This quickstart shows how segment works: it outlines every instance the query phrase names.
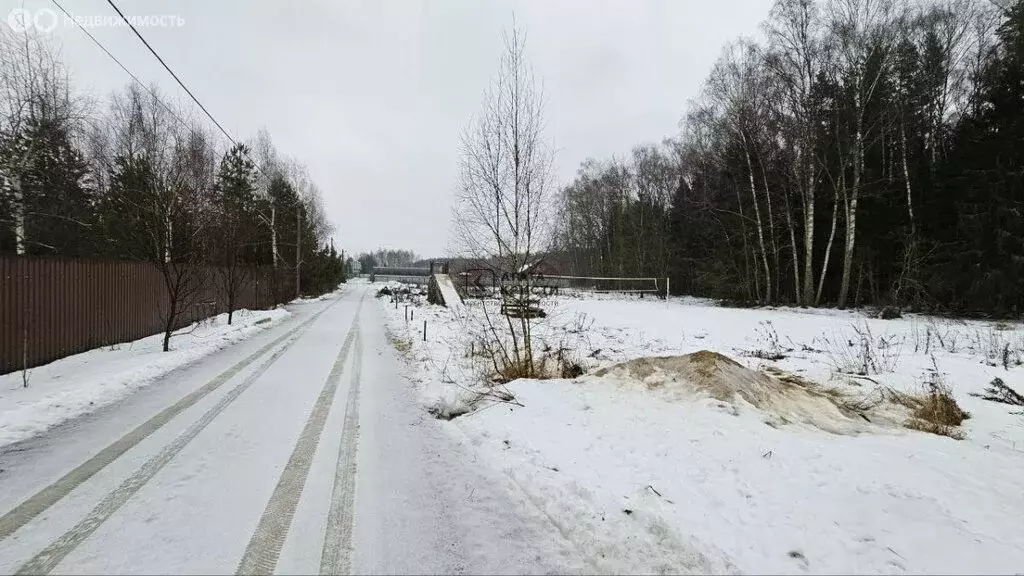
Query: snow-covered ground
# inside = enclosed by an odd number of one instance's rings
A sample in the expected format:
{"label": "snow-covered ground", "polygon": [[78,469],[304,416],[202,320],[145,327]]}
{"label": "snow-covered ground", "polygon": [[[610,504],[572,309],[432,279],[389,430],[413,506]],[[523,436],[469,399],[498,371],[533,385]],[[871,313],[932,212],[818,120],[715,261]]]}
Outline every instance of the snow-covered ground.
{"label": "snow-covered ground", "polygon": [[[0,573],[167,574],[234,574],[258,563],[257,573],[298,574],[553,574],[593,572],[585,558],[500,470],[492,469],[466,438],[448,434],[447,424],[428,416],[402,374],[407,368],[386,336],[382,311],[364,297],[367,287],[354,282],[332,300],[289,307],[293,316],[262,333],[178,370],[93,417],[76,419],[23,443],[0,450]],[[183,401],[195,402],[177,411]]]}
{"label": "snow-covered ground", "polygon": [[162,376],[273,326],[291,314],[286,309],[260,311],[240,310],[235,312],[232,325],[227,325],[227,313],[179,330],[172,338],[169,352],[162,352],[162,333],[134,341],[96,349],[61,359],[29,370],[0,376],[0,447],[31,437],[55,425],[110,404],[138,389],[149,385]]}
{"label": "snow-covered ground", "polygon": [[[1009,573],[1024,567],[1024,415],[1021,408],[975,398],[997,377],[1016,390],[1024,390],[1024,325],[915,316],[883,321],[855,311],[723,308],[698,299],[655,300],[582,295],[545,299],[548,318],[536,321],[537,346],[576,359],[589,374],[574,380],[519,380],[505,385],[517,403],[495,403],[450,421],[449,430],[470,437],[484,459],[505,472],[597,568],[610,572]],[[961,427],[962,440],[873,423],[841,436],[809,425],[785,423],[745,402],[681,397],[592,372],[634,358],[692,353],[703,349],[722,353],[755,370],[773,367],[803,377],[850,398],[866,398],[883,388],[916,393],[928,382],[942,381],[971,416]],[[426,406],[453,406],[463,401],[484,376],[472,334],[478,333],[479,303],[469,302],[461,318],[414,295],[409,309],[380,298],[396,348],[405,352]]]}

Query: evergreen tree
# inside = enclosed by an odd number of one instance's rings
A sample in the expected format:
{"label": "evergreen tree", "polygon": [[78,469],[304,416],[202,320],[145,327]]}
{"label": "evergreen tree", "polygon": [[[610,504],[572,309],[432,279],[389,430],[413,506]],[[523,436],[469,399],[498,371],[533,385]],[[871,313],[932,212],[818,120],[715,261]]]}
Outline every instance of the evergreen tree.
{"label": "evergreen tree", "polygon": [[5,239],[0,240],[6,250],[13,251],[14,229],[14,203],[18,201],[24,220],[23,242],[26,254],[34,255],[91,256],[96,235],[93,201],[93,185],[88,164],[71,141],[67,126],[57,121],[33,119],[26,123],[24,131],[17,135],[0,154],[19,155],[25,150],[32,149],[35,153],[24,155],[26,163],[21,166],[20,201],[15,199],[10,188],[5,186],[0,203]]}
{"label": "evergreen tree", "polygon": [[1024,309],[1024,145],[1024,0],[1019,0],[1008,10],[1006,19],[998,30],[999,44],[981,79],[981,101],[976,115],[968,116],[958,132],[942,186],[943,200],[956,208],[957,222],[954,236],[947,240],[945,276],[957,279],[953,285],[943,282],[944,288],[954,293],[947,296],[957,308],[972,312],[991,310],[1001,313],[1018,312]]}
{"label": "evergreen tree", "polygon": [[214,192],[214,206],[217,222],[214,232],[214,257],[221,290],[227,303],[228,323],[231,324],[240,293],[254,281],[254,274],[250,267],[258,263],[258,254],[255,244],[257,227],[255,186],[256,168],[247,146],[238,143],[230,149],[221,160]]}

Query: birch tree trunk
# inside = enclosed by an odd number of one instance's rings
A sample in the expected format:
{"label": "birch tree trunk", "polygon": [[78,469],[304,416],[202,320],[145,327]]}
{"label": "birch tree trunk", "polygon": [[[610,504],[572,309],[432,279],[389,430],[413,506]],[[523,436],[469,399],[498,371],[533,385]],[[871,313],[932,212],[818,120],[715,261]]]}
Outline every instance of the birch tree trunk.
{"label": "birch tree trunk", "polygon": [[916,225],[913,208],[912,199],[912,192],[907,155],[907,141],[905,125],[905,120],[901,119],[900,125],[901,135],[902,169],[905,183],[908,217],[910,228],[910,237],[911,245],[916,240]]}
{"label": "birch tree trunk", "polygon": [[13,217],[15,224],[14,232],[15,236],[15,246],[17,255],[24,255],[26,252],[25,232],[26,234],[24,198],[20,176],[14,174],[10,179],[13,196],[13,200],[11,208]]}
{"label": "birch tree trunk", "polygon": [[856,127],[854,148],[853,187],[849,194],[849,201],[847,205],[846,240],[844,252],[843,273],[838,304],[840,309],[846,307],[852,270],[852,265],[856,239],[856,232],[857,212],[864,162],[863,136],[860,89],[859,82],[855,93],[856,120]]}
{"label": "birch tree trunk", "polygon": [[272,203],[271,208],[271,214],[270,225],[271,233],[272,255],[272,264],[274,268],[277,268],[279,259],[276,224],[276,208]]}
{"label": "birch tree trunk", "polygon": [[806,182],[807,188],[804,192],[804,247],[805,255],[803,296],[805,305],[813,305],[814,286],[813,259],[815,219],[815,187],[814,164],[809,151],[804,151],[808,158],[806,162],[807,167]]}
{"label": "birch tree trunk", "polygon": [[912,274],[912,270],[916,256],[916,225],[913,208],[912,192],[907,155],[907,141],[905,125],[905,119],[901,117],[900,124],[901,150],[901,162],[906,194],[907,212],[910,228],[905,251],[902,271],[894,286],[893,293],[893,303],[899,306],[901,294],[906,280]]}
{"label": "birch tree trunk", "polygon": [[761,297],[759,278],[759,273],[757,272],[756,257],[755,253],[755,264],[751,267],[750,260],[750,255],[751,251],[749,246],[746,219],[743,208],[742,197],[739,186],[734,182],[741,224],[741,231],[743,238],[743,242],[744,264],[748,280],[747,289],[748,298],[750,294],[749,278],[753,269],[755,297],[759,300]]}
{"label": "birch tree trunk", "polygon": [[765,246],[762,221],[760,209],[756,191],[753,168],[748,146],[748,142],[745,135],[741,130],[741,138],[748,167],[748,172],[751,195],[754,208],[759,247],[761,252],[761,258],[765,275],[765,292],[763,302],[768,303],[771,299],[771,272],[768,260]]}
{"label": "birch tree trunk", "polygon": [[825,253],[815,299],[815,305],[820,307],[823,292],[823,288],[825,281],[830,260],[831,253],[837,229],[837,225],[839,210],[839,189],[845,187],[845,174],[840,174],[840,183],[834,188],[833,211],[830,234]]}
{"label": "birch tree trunk", "polygon": [[799,266],[799,253],[797,245],[795,229],[789,201],[789,193],[784,194],[786,220],[792,254],[794,297],[794,303],[798,304],[801,303],[801,288]]}
{"label": "birch tree trunk", "polygon": [[776,236],[772,205],[768,182],[763,160],[760,166],[766,201],[768,214],[770,240],[773,251],[773,258],[776,282],[774,295],[777,302],[780,298],[781,280],[780,256]]}

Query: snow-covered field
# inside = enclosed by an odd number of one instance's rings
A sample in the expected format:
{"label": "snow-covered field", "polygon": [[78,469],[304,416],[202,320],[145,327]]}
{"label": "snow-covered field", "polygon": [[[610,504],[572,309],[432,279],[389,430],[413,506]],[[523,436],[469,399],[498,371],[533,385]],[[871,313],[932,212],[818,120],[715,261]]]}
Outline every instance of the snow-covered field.
{"label": "snow-covered field", "polygon": [[[1024,325],[911,316],[883,321],[850,311],[786,309],[729,309],[696,299],[649,300],[582,295],[546,299],[543,305],[550,315],[536,324],[540,349],[563,350],[589,373],[574,380],[519,380],[506,385],[519,405],[495,402],[449,422],[451,432],[468,436],[483,456],[517,483],[564,537],[607,572],[888,573],[1019,573],[1024,565],[1024,408],[974,398],[997,377],[1018,391],[1024,390]],[[962,440],[875,423],[849,427],[850,434],[827,433],[819,427],[783,421],[739,399],[732,402],[675,394],[592,372],[634,358],[692,353],[701,350],[720,352],[757,371],[772,367],[803,377],[850,398],[866,398],[883,388],[918,393],[927,382],[943,382],[971,417],[961,427]],[[410,370],[427,406],[454,406],[463,401],[484,376],[470,336],[478,331],[479,303],[469,302],[461,318],[414,295],[408,307],[381,299],[394,342],[410,361]]]}
{"label": "snow-covered field", "polygon": [[171,338],[171,351],[162,352],[162,333],[135,341],[97,349],[64,358],[29,370],[0,376],[0,447],[38,434],[52,426],[110,404],[138,389],[149,385],[165,374],[187,365],[266,329],[291,315],[286,309],[263,311],[236,310],[231,326],[227,324],[227,315],[223,314],[180,330]]}

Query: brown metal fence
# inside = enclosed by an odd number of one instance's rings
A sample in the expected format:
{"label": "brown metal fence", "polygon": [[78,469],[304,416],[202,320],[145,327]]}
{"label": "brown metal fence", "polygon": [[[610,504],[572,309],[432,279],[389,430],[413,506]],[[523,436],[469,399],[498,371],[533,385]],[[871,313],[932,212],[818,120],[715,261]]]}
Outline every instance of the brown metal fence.
{"label": "brown metal fence", "polygon": [[[98,347],[133,340],[162,332],[169,304],[163,277],[158,267],[152,263],[54,258],[0,256],[0,374],[33,367],[70,355]],[[236,308],[265,309],[290,298],[294,287],[287,273],[275,277],[270,267],[244,269],[248,280],[237,296]],[[176,325],[181,328],[211,315],[226,312],[227,302],[216,268],[210,267],[202,271],[201,289],[188,302]]]}

